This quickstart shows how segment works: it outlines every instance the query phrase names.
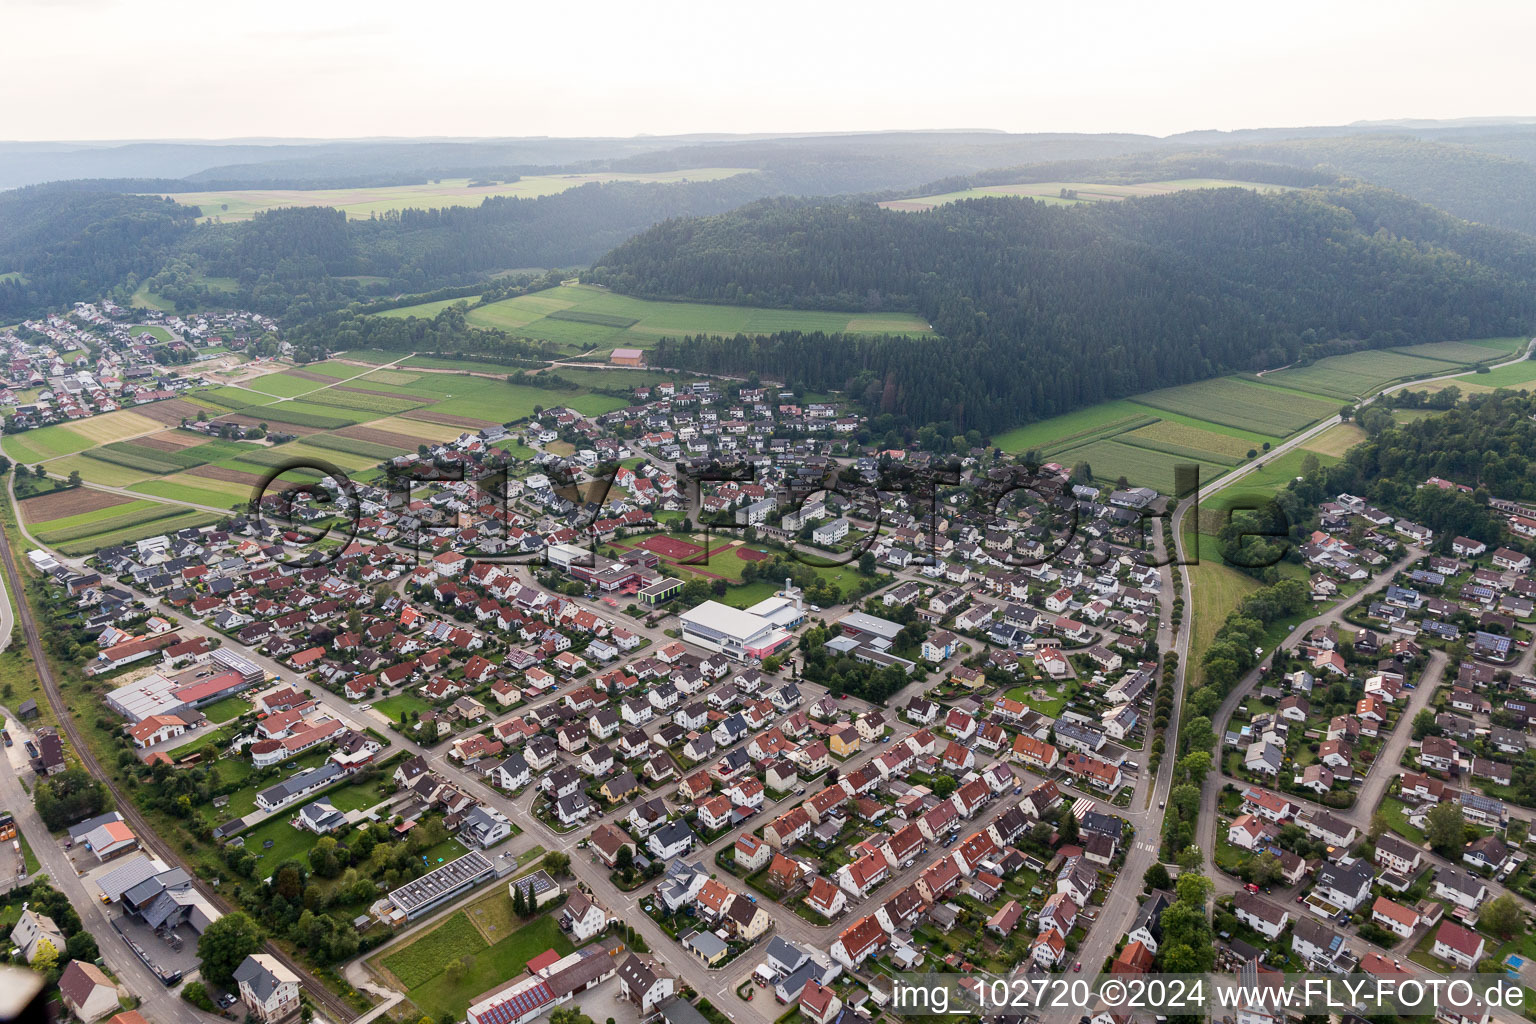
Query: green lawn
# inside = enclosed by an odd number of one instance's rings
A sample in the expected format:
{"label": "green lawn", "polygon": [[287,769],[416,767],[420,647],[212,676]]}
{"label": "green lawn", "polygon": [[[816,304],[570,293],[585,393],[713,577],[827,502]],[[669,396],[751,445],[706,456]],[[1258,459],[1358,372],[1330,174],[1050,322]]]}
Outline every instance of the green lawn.
{"label": "green lawn", "polygon": [[1389,796],[1384,798],[1379,809],[1387,819],[1389,828],[1395,833],[1418,844],[1422,844],[1426,838],[1423,831],[1409,824],[1407,807],[1400,799]]}
{"label": "green lawn", "polygon": [[[552,948],[563,956],[575,948],[550,915],[546,914],[522,923],[510,936],[490,944],[463,910],[458,912],[421,937],[382,958],[383,965],[407,986],[408,996],[421,1012],[436,1017],[446,1012],[461,1019],[473,997],[519,974],[530,959]],[[505,890],[498,886],[499,895],[505,900]]]}
{"label": "green lawn", "polygon": [[1198,536],[1200,563],[1188,566],[1192,592],[1191,599],[1192,607],[1186,609],[1186,615],[1192,615],[1192,629],[1189,652],[1189,662],[1201,676],[1200,659],[1228,614],[1251,592],[1260,589],[1261,584],[1253,577],[1222,564],[1214,535],[1197,535],[1186,519],[1185,548],[1187,557],[1193,559],[1196,555],[1194,544]]}
{"label": "green lawn", "polygon": [[283,809],[244,834],[245,848],[258,858],[257,877],[265,877],[286,861],[304,859],[318,837],[307,830],[296,828],[289,821],[308,800]]}
{"label": "green lawn", "polygon": [[399,722],[401,712],[419,713],[431,710],[434,706],[412,691],[406,691],[374,702],[373,708],[395,722]]}
{"label": "green lawn", "polygon": [[201,709],[210,722],[221,724],[235,718],[251,709],[250,703],[238,696],[230,696]]}
{"label": "green lawn", "polygon": [[[1075,684],[1068,682],[1058,683],[1046,680],[1038,684],[1021,685],[1006,692],[1008,698],[1021,702],[1043,714],[1053,717],[1059,716],[1069,700],[1069,688],[1074,692],[1077,688]],[[1042,699],[1034,695],[1037,689],[1048,695]]]}

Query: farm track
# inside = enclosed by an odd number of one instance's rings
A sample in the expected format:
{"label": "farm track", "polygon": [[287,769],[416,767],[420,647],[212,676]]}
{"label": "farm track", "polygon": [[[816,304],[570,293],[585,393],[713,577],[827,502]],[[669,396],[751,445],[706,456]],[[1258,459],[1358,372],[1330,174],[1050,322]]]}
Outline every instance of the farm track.
{"label": "farm track", "polygon": [[[42,648],[38,629],[32,615],[7,535],[0,529],[0,560],[3,564],[7,585],[16,596],[17,618],[50,706],[87,772],[104,783],[114,798],[116,807],[143,844],[164,861],[184,869],[202,894],[214,906],[226,913],[236,908],[210,889],[183,858],[160,837],[116,783],[103,769],[84,739],[56,682]],[[298,976],[305,992],[331,1019],[345,1024],[358,1016],[351,1006],[327,988],[271,940],[266,940],[265,949]]]}

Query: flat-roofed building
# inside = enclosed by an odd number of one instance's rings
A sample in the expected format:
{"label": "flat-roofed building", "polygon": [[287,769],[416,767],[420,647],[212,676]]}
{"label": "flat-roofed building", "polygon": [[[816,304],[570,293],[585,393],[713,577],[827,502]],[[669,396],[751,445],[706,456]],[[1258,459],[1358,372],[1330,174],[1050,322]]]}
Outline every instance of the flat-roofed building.
{"label": "flat-roofed building", "polygon": [[444,864],[389,893],[389,901],[409,919],[413,919],[454,898],[495,875],[494,865],[480,853],[472,852]]}
{"label": "flat-roofed building", "polygon": [[791,635],[768,619],[713,601],[707,601],[680,614],[684,639],[709,650],[717,651],[735,660],[760,659],[768,657],[790,640]]}

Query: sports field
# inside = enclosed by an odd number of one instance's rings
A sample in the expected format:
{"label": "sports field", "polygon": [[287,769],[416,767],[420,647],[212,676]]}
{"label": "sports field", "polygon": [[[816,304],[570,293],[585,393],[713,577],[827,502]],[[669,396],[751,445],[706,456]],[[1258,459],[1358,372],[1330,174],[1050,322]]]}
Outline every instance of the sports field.
{"label": "sports field", "polygon": [[1223,179],[1193,178],[1131,184],[1113,184],[1061,181],[984,186],[946,193],[882,202],[879,206],[896,210],[920,212],[960,200],[987,197],[1022,197],[1053,204],[1067,205],[1085,202],[1117,201],[1140,196],[1162,195],[1185,190],[1235,187],[1263,191],[1285,191],[1288,186]]}
{"label": "sports field", "polygon": [[477,206],[490,197],[534,198],[557,193],[593,182],[624,181],[662,183],[717,180],[745,172],[740,168],[696,168],[684,170],[641,174],[611,173],[531,175],[514,182],[473,182],[469,178],[446,179],[413,185],[342,189],[258,189],[173,193],[168,196],[180,204],[198,207],[202,217],[227,221],[247,220],[260,211],[283,207],[333,207],[344,211],[347,217],[365,219],[373,214],[410,209],[431,209],[455,206]]}
{"label": "sports field", "polygon": [[[593,285],[571,284],[505,300],[470,310],[466,320],[474,325],[505,330],[517,335],[586,350],[653,346],[661,337],[689,334],[765,334],[788,330],[876,334],[931,335],[927,321],[902,313],[848,313],[791,310],[635,299]],[[386,311],[378,315],[396,317],[431,317],[444,305],[436,302]]]}

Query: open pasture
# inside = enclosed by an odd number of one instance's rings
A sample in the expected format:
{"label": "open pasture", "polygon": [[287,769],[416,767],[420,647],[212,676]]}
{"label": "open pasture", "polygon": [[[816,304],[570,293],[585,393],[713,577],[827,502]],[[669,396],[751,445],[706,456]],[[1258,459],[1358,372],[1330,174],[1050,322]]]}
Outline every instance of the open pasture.
{"label": "open pasture", "polygon": [[1459,378],[1454,382],[1465,390],[1465,384],[1473,384],[1490,388],[1506,387],[1516,389],[1536,383],[1536,361],[1528,360],[1516,364],[1491,370],[1486,373],[1472,373]]}
{"label": "open pasture", "polygon": [[1161,409],[1275,437],[1283,437],[1296,432],[1315,421],[1337,412],[1338,406],[1330,401],[1231,377],[1222,377],[1138,395],[1134,401],[1152,408]]}
{"label": "open pasture", "polygon": [[[926,320],[902,313],[871,314],[790,310],[637,299],[591,285],[572,284],[505,300],[470,310],[467,316],[468,323],[582,349],[609,349],[613,347],[648,347],[661,337],[689,334],[764,334],[791,330],[853,333],[931,335]],[[442,303],[428,303],[426,307],[404,307],[387,315],[431,317],[442,307]]]}
{"label": "open pasture", "polygon": [[330,207],[343,210],[348,218],[366,218],[372,214],[411,209],[432,209],[456,206],[479,206],[484,200],[492,197],[534,198],[559,192],[593,182],[624,181],[663,183],[716,180],[744,172],[739,168],[695,168],[683,170],[642,174],[614,173],[529,175],[513,182],[476,182],[467,178],[447,179],[411,185],[337,189],[252,189],[173,193],[168,197],[183,205],[196,206],[203,218],[231,221],[248,220],[260,211],[284,207]]}
{"label": "open pasture", "polygon": [[881,202],[880,206],[889,209],[913,212],[920,212],[960,200],[988,197],[1017,197],[1063,205],[1084,202],[1118,201],[1129,198],[1167,194],[1185,190],[1235,187],[1261,191],[1284,191],[1288,186],[1223,179],[1199,178],[1128,184],[1112,184],[1062,181],[990,185],[940,194]]}

